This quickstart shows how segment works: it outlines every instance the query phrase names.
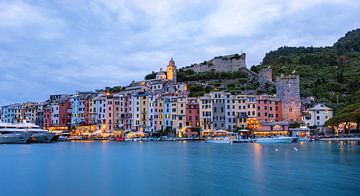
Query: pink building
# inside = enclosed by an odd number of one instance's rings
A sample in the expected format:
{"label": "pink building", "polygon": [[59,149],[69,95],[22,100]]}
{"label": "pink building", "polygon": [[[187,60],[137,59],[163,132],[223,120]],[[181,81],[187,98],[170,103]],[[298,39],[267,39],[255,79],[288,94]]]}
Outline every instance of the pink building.
{"label": "pink building", "polygon": [[199,105],[196,98],[189,98],[187,99],[186,108],[186,126],[194,128],[196,128],[200,127],[200,122],[199,109]]}
{"label": "pink building", "polygon": [[115,114],[114,116],[115,101],[113,95],[108,95],[106,96],[105,107],[105,118],[106,130],[109,131],[113,131],[114,129]]}
{"label": "pink building", "polygon": [[257,95],[256,99],[257,107],[257,113],[256,117],[259,122],[263,122],[280,121],[282,120],[282,108],[281,101],[274,96],[270,95]]}
{"label": "pink building", "polygon": [[124,125],[124,129],[127,130],[131,130],[132,120],[130,119],[132,119],[131,102],[131,97],[130,95],[126,95],[124,98],[124,119],[125,117]]}

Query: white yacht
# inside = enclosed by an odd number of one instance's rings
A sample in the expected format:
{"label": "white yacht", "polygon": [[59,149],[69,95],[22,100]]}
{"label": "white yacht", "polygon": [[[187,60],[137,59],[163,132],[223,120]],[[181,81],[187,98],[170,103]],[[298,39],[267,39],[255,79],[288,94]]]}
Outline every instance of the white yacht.
{"label": "white yacht", "polygon": [[26,129],[21,129],[16,125],[8,123],[0,123],[0,144],[22,143],[24,143],[28,142],[31,136],[31,133]]}
{"label": "white yacht", "polygon": [[290,143],[298,141],[296,137],[280,136],[276,136],[278,137],[270,137],[260,138],[256,138],[255,141],[257,143]]}
{"label": "white yacht", "polygon": [[42,129],[38,126],[34,124],[30,123],[22,123],[16,124],[4,123],[0,123],[0,143],[22,143],[33,142],[46,143],[51,141],[51,140],[55,135],[54,133],[50,133],[48,130],[44,130]]}
{"label": "white yacht", "polygon": [[22,123],[16,125],[21,129],[25,129],[31,134],[31,138],[30,142],[43,143],[47,143],[51,141],[55,135],[55,133],[52,133],[47,130],[42,129],[37,125],[30,123]]}

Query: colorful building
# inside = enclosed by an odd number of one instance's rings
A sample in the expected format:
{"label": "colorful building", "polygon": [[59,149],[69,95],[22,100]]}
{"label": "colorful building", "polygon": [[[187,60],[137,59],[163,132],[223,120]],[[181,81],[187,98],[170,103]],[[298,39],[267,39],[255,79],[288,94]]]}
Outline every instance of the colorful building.
{"label": "colorful building", "polygon": [[187,97],[186,110],[186,126],[188,127],[195,128],[199,128],[200,126],[200,120],[199,107],[198,100],[197,98],[193,98],[189,97],[188,99]]}
{"label": "colorful building", "polygon": [[282,121],[282,105],[280,99],[278,99],[274,96],[272,95],[258,95],[257,97],[256,95],[257,109],[257,117],[256,115],[257,120],[261,122],[276,121]]}

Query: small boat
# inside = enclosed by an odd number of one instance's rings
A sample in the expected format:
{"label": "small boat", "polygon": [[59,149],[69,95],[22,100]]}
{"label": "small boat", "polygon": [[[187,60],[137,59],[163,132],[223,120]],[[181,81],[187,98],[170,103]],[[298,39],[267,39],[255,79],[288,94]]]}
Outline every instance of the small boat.
{"label": "small boat", "polygon": [[211,137],[213,138],[209,138],[205,140],[205,143],[232,143],[232,140],[228,137]]}
{"label": "small boat", "polygon": [[58,141],[67,141],[68,139],[68,137],[61,135],[58,137]]}
{"label": "small boat", "polygon": [[27,143],[31,136],[31,133],[25,129],[21,129],[17,126],[13,124],[5,123],[0,123],[0,144],[12,144]]}
{"label": "small boat", "polygon": [[295,137],[281,136],[277,136],[279,137],[270,137],[260,138],[256,138],[255,142],[258,143],[290,143],[297,142],[297,138]]}

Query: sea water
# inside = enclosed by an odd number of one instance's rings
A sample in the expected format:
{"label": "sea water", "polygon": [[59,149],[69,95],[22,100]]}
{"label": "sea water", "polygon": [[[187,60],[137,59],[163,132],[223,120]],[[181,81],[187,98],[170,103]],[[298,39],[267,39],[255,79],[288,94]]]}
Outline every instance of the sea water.
{"label": "sea water", "polygon": [[213,144],[201,142],[59,142],[46,144],[0,145],[0,196],[25,195],[154,195],[297,195],[360,195],[360,145],[355,142],[321,142],[286,144]]}

